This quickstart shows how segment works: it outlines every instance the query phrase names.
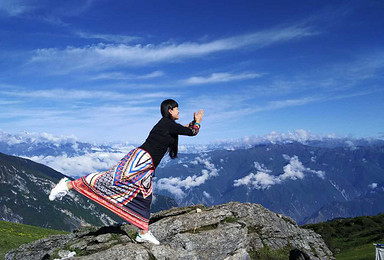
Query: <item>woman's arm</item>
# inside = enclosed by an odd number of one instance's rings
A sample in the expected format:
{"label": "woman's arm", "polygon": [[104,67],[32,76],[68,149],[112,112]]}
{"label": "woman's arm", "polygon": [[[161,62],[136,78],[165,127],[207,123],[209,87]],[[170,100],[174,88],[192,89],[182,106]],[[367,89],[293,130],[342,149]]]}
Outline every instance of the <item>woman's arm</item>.
{"label": "woman's arm", "polygon": [[170,134],[179,135],[184,135],[193,136],[198,134],[200,127],[199,125],[193,124],[194,125],[189,124],[188,126],[184,126],[175,122],[173,122],[169,130]]}
{"label": "woman's arm", "polygon": [[183,126],[175,122],[172,125],[170,131],[171,134],[184,135],[193,136],[198,134],[200,127],[200,123],[202,119],[203,115],[203,111],[201,108],[198,113],[194,113],[194,120],[190,123],[187,125]]}

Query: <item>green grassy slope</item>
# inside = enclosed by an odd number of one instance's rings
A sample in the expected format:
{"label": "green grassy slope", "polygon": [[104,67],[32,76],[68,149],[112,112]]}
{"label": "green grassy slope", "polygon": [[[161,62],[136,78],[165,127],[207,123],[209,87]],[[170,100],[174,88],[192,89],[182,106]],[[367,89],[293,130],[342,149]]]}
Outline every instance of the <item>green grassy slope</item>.
{"label": "green grassy slope", "polygon": [[311,229],[320,234],[329,248],[334,254],[337,260],[351,259],[362,260],[375,258],[375,248],[373,243],[384,243],[384,214],[380,214],[375,216],[366,216],[344,219],[338,219],[331,221],[321,223],[301,226],[303,227]]}
{"label": "green grassy slope", "polygon": [[59,234],[64,234],[69,232],[65,232],[33,226],[3,221],[0,221],[0,259],[4,259],[7,252],[13,249],[17,248],[21,245],[46,237],[50,235]]}

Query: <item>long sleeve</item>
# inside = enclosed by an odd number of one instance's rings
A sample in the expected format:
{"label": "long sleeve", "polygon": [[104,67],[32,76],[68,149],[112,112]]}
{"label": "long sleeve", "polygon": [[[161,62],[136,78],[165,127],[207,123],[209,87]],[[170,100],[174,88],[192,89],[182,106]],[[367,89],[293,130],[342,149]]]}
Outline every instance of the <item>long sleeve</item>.
{"label": "long sleeve", "polygon": [[193,136],[197,135],[199,131],[199,127],[197,126],[192,122],[190,123],[188,127],[186,127],[182,125],[175,122],[173,122],[170,126],[170,130],[169,128],[170,134],[177,135],[184,135]]}

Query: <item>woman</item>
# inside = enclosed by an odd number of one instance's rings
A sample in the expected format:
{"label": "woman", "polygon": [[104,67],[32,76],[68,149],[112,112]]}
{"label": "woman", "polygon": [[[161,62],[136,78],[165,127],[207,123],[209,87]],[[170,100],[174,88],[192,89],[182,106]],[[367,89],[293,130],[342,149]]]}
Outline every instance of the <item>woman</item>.
{"label": "woman", "polygon": [[112,211],[130,223],[141,229],[137,234],[136,241],[141,242],[150,242],[158,245],[159,241],[148,230],[152,197],[152,177],[154,171],[167,151],[172,159],[177,158],[178,148],[178,135],[184,135],[193,136],[198,134],[203,114],[203,110],[199,110],[199,112],[194,114],[194,119],[189,125],[183,126],[174,121],[179,119],[178,103],[170,98],[161,102],[161,111],[162,117],[158,123],[154,126],[143,145],[130,151],[116,166],[105,172],[95,173],[90,174],[74,181],[64,178],[51,190],[49,197],[50,200],[60,199],[67,194],[69,190],[74,189]]}

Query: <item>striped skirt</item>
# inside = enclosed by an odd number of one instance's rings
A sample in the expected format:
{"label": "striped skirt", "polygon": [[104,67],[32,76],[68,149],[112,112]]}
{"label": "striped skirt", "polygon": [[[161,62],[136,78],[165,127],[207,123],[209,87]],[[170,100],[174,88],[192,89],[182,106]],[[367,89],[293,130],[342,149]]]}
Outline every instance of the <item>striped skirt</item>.
{"label": "striped skirt", "polygon": [[124,158],[120,160],[118,164],[109,170],[104,172],[92,173],[81,178],[70,182],[75,190],[110,210],[125,220],[141,229],[148,230],[152,197],[152,177],[154,170],[152,158],[148,152],[140,148],[135,148],[128,153]]}

